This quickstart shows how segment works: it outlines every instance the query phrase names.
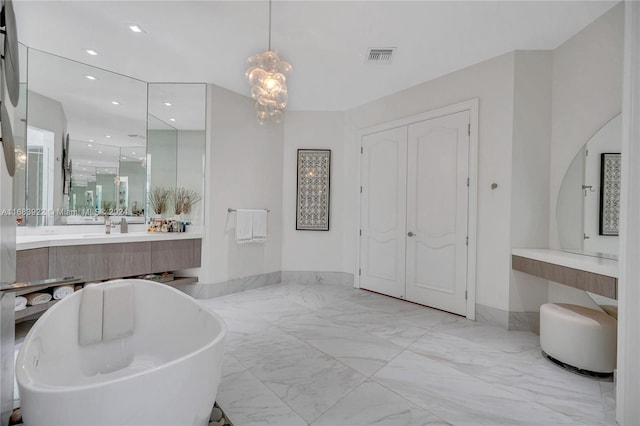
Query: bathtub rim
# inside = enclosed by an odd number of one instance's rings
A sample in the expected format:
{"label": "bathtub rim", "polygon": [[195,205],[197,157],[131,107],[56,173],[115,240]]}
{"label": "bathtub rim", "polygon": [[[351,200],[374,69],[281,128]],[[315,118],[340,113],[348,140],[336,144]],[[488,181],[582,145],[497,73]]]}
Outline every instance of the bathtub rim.
{"label": "bathtub rim", "polygon": [[[183,298],[188,300],[196,306],[204,310],[216,320],[220,325],[220,331],[214,339],[196,350],[164,363],[157,367],[117,378],[84,385],[69,386],[33,384],[33,379],[26,383],[24,369],[19,367],[24,364],[24,351],[25,345],[37,331],[40,327],[38,323],[41,319],[43,324],[54,311],[52,309],[65,302],[65,297],[50,308],[40,317],[29,331],[22,344],[15,363],[15,370],[16,380],[19,386],[27,389],[30,391],[52,393],[63,393],[71,390],[76,391],[93,389],[102,387],[108,384],[124,382],[134,378],[150,374],[159,370],[163,370],[202,353],[214,347],[226,338],[228,330],[227,326],[222,318],[210,308],[202,304],[190,296],[170,286],[148,280],[136,279],[127,280],[123,279],[109,281],[97,284],[98,285],[122,282],[138,282],[143,281],[145,285],[158,285],[163,286],[166,290],[171,291]],[[83,291],[81,289],[73,294]]]}

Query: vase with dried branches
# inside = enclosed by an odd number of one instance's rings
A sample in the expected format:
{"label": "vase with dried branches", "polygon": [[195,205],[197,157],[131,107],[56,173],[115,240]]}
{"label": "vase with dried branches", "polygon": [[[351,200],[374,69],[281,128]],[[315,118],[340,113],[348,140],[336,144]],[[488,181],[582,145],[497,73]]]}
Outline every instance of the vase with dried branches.
{"label": "vase with dried branches", "polygon": [[196,191],[182,187],[179,187],[175,189],[173,196],[174,204],[174,209],[175,215],[179,217],[183,221],[189,217],[191,213],[193,207],[197,202],[201,200],[201,197]]}
{"label": "vase with dried branches", "polygon": [[151,189],[149,196],[149,201],[151,205],[153,213],[157,215],[162,216],[167,213],[172,193],[170,189],[160,186],[156,186]]}

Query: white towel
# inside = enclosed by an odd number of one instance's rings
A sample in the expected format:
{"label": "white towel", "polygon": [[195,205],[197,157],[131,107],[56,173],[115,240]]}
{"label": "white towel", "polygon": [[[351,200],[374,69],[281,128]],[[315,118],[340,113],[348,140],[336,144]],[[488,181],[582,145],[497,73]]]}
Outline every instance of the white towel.
{"label": "white towel", "polygon": [[82,291],[79,312],[79,322],[78,339],[79,345],[87,345],[102,342],[103,312],[103,290],[102,286],[96,285],[86,285]]}
{"label": "white towel", "polygon": [[54,289],[53,294],[53,299],[55,300],[59,300],[67,296],[72,294],[74,291],[74,285],[67,285],[65,286],[59,286]]}
{"label": "white towel", "polygon": [[238,209],[236,213],[236,243],[243,244],[251,242],[253,235],[253,210]]}
{"label": "white towel", "polygon": [[257,243],[262,243],[266,242],[267,232],[267,211],[263,209],[264,210],[253,210],[252,213],[253,226],[252,231],[252,242]]}
{"label": "white towel", "polygon": [[15,299],[15,311],[20,311],[26,309],[27,305],[27,298],[23,296],[16,296]]}
{"label": "white towel", "polygon": [[134,330],[134,295],[132,283],[118,283],[116,284],[105,284],[104,289],[103,322],[103,341],[107,341],[132,335]]}
{"label": "white towel", "polygon": [[25,296],[29,305],[36,305],[48,303],[51,299],[52,295],[48,293],[30,293]]}

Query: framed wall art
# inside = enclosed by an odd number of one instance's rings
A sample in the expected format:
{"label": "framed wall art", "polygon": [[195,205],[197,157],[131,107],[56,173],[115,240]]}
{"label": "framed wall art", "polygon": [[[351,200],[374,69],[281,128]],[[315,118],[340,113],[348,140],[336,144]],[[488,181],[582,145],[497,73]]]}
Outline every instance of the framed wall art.
{"label": "framed wall art", "polygon": [[330,207],[330,185],[331,163],[331,150],[325,149],[297,149],[297,187],[296,210],[296,230],[329,231]]}
{"label": "framed wall art", "polygon": [[599,234],[605,236],[617,236],[619,233],[620,192],[621,180],[621,153],[601,153],[601,160],[600,204],[600,213]]}

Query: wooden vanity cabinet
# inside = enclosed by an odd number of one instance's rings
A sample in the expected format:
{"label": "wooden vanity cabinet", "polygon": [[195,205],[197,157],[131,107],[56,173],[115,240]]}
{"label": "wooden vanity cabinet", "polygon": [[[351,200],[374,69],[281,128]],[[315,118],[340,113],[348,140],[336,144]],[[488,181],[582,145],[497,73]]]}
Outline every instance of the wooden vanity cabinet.
{"label": "wooden vanity cabinet", "polygon": [[17,251],[16,279],[20,282],[71,276],[82,277],[83,282],[110,279],[200,267],[201,263],[201,239],[187,239],[144,242],[58,246]]}

